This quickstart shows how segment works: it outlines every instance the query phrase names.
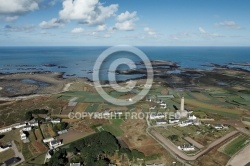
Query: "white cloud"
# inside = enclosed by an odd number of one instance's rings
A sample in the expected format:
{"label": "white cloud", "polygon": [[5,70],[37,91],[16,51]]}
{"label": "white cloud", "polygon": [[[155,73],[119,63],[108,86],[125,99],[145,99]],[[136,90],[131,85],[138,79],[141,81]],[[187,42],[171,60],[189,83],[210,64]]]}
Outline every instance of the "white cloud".
{"label": "white cloud", "polygon": [[20,17],[18,16],[7,16],[3,19],[7,22],[11,22],[16,20]]}
{"label": "white cloud", "polygon": [[84,31],[84,29],[82,28],[75,28],[70,32],[73,33],[83,33]]}
{"label": "white cloud", "polygon": [[215,25],[222,27],[228,28],[231,29],[241,29],[241,28],[236,22],[232,21],[223,21],[225,22],[216,23]]}
{"label": "white cloud", "polygon": [[125,13],[121,13],[121,14],[117,16],[116,21],[117,19],[117,23],[115,24],[115,28],[119,30],[130,31],[134,30],[135,24],[135,23],[138,19],[137,14],[135,11],[131,13],[127,11]]}
{"label": "white cloud", "polygon": [[198,28],[200,33],[208,33],[201,27]]}
{"label": "white cloud", "polygon": [[226,36],[216,33],[210,33],[206,31],[206,30],[201,27],[198,28],[198,29],[200,33],[198,34],[200,37],[207,38],[207,39],[212,38],[224,37]]}
{"label": "white cloud", "polygon": [[145,27],[144,30],[144,32],[148,33],[146,34],[152,37],[156,37],[157,35],[157,33],[152,29],[148,27]]}
{"label": "white cloud", "polygon": [[53,6],[55,6],[58,0],[52,0],[47,4],[52,7]]}
{"label": "white cloud", "polygon": [[123,22],[127,20],[133,19],[137,17],[137,13],[135,11],[131,13],[127,11],[125,13],[121,13],[121,14],[117,16],[117,21],[119,22]]}
{"label": "white cloud", "polygon": [[4,30],[7,32],[30,32],[34,30],[35,28],[35,26],[33,25],[29,25],[17,26],[5,25]]}
{"label": "white cloud", "polygon": [[39,4],[40,0],[0,0],[0,14],[3,18],[4,16],[4,20],[9,22],[12,21],[16,20],[18,17],[19,16],[28,12],[30,12],[39,9]]}
{"label": "white cloud", "polygon": [[118,9],[118,5],[116,4],[112,4],[108,6],[104,6],[98,1],[100,0],[64,0],[63,3],[63,8],[59,13],[60,18],[66,20],[77,20],[81,22],[82,23],[92,25],[97,25],[104,24],[105,20],[113,16]]}
{"label": "white cloud", "polygon": [[108,28],[107,27],[104,23],[103,25],[98,25],[97,27],[97,31],[104,31]]}
{"label": "white cloud", "polygon": [[54,18],[50,19],[52,20],[45,22],[47,21],[42,21],[39,25],[40,27],[44,29],[48,29],[62,27],[64,25],[62,21],[58,19]]}
{"label": "white cloud", "polygon": [[0,0],[0,13],[3,14],[17,14],[24,13],[32,11],[39,9],[39,0]]}

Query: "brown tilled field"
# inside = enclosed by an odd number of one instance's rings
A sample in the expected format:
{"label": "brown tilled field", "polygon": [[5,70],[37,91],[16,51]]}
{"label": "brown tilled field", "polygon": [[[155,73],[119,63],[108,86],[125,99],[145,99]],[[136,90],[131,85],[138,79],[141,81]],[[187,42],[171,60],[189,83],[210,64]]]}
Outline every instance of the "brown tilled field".
{"label": "brown tilled field", "polygon": [[44,137],[47,138],[54,137],[56,135],[52,128],[53,127],[48,124],[43,124],[41,125],[40,126],[40,127]]}
{"label": "brown tilled field", "polygon": [[33,147],[40,153],[43,153],[47,151],[48,149],[43,143],[39,141],[34,141],[36,142],[32,142]]}
{"label": "brown tilled field", "polygon": [[35,129],[35,132],[34,132],[36,136],[37,140],[42,140],[43,138],[39,129]]}
{"label": "brown tilled field", "polygon": [[90,104],[91,103],[78,103],[74,110],[74,112],[81,112],[79,113],[84,112],[85,112],[85,111]]}

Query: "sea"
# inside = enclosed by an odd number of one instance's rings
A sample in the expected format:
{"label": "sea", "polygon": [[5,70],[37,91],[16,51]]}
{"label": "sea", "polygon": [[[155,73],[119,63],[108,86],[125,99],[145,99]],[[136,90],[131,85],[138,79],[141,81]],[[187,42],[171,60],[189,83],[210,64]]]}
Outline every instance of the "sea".
{"label": "sea", "polygon": [[[95,46],[73,47],[54,47],[50,46],[48,47],[0,47],[0,73],[38,72],[43,72],[47,71],[52,72],[62,72],[64,77],[83,77],[92,80],[93,67],[98,57],[105,50],[110,47],[106,46]],[[227,65],[233,67],[244,69],[250,71],[250,65],[240,65],[240,63],[250,63],[250,47],[152,47],[146,46],[148,47],[136,47],[145,53],[150,60],[162,60],[175,62],[182,68],[187,68],[207,70],[214,69],[210,64]],[[128,58],[137,64],[137,68],[143,67],[139,63],[145,59],[141,59],[132,53],[123,51],[116,53],[110,55],[104,62],[101,69],[100,79],[105,80],[107,79],[107,72],[115,72],[109,70],[109,66],[117,59],[122,58]],[[124,75],[118,74],[116,80],[125,80],[137,78],[143,76],[142,74]],[[119,70],[125,70],[129,68],[125,63],[118,67]],[[236,63],[233,65],[230,63]]]}

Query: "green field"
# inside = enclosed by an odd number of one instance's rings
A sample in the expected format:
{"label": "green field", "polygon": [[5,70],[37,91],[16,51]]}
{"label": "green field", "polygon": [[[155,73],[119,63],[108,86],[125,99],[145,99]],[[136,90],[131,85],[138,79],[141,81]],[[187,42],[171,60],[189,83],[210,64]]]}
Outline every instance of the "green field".
{"label": "green field", "polygon": [[250,139],[247,137],[243,135],[241,135],[239,136],[233,140],[228,144],[225,147],[223,151],[226,155],[231,156],[233,156],[235,154],[241,149],[245,146],[250,142]]}
{"label": "green field", "polygon": [[85,112],[96,112],[98,110],[98,106],[100,105],[97,104],[93,104],[89,105],[86,109]]}
{"label": "green field", "polygon": [[105,100],[97,93],[88,92],[82,91],[66,91],[68,92],[64,92],[57,96],[58,97],[61,99],[68,100],[73,97],[77,97],[79,98],[75,101],[77,102],[88,102],[93,103],[104,102]]}
{"label": "green field", "polygon": [[107,125],[105,125],[104,124],[103,129],[111,133],[117,137],[118,137],[122,136],[123,132],[121,128],[120,129],[120,125],[123,123],[123,119],[111,119],[110,122],[111,120],[111,124]]}

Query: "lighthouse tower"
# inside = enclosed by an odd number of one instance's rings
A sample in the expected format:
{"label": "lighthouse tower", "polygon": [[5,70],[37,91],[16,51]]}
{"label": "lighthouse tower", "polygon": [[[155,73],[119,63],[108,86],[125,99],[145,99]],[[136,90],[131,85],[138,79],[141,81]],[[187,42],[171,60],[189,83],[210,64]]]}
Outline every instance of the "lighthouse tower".
{"label": "lighthouse tower", "polygon": [[184,97],[182,97],[181,100],[180,111],[184,111]]}
{"label": "lighthouse tower", "polygon": [[179,110],[176,111],[175,116],[176,119],[186,118],[188,115],[188,113],[186,109],[185,111],[184,104],[184,97],[182,97],[181,100],[181,102]]}

